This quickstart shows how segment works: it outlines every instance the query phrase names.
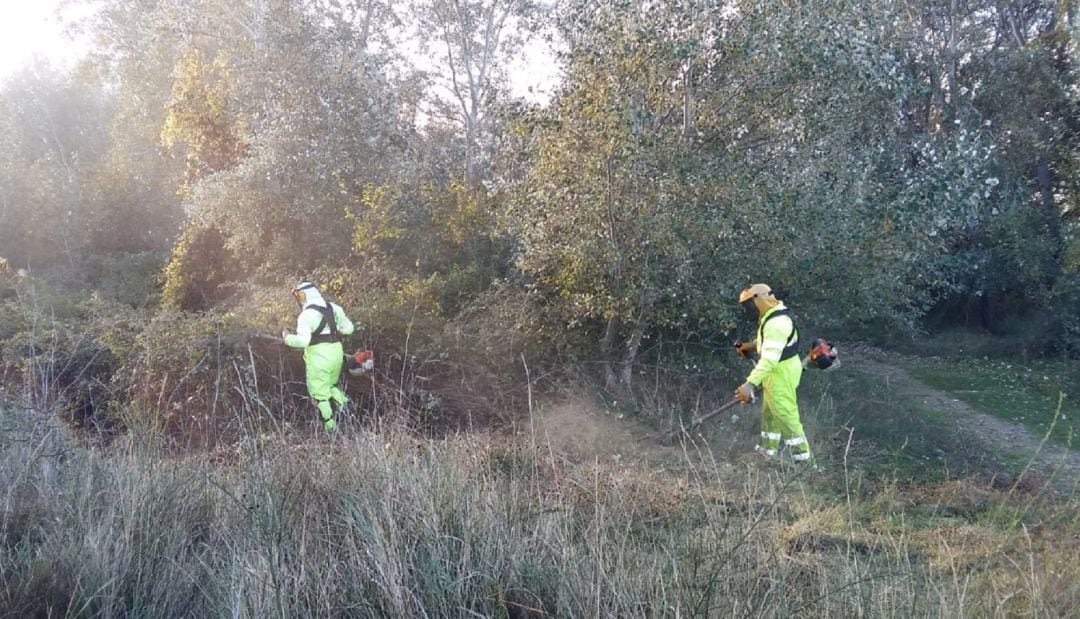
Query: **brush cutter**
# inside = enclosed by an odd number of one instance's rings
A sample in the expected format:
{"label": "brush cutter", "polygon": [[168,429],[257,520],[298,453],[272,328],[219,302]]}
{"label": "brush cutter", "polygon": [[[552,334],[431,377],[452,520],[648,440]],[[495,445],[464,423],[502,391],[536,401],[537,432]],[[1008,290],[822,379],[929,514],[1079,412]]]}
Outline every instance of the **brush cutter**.
{"label": "brush cutter", "polygon": [[[344,354],[343,365],[350,375],[355,376],[359,376],[371,371],[374,367],[374,354],[372,350],[364,349],[351,354]],[[280,342],[282,338],[259,332],[250,332],[245,334],[249,339],[275,341]]]}
{"label": "brush cutter", "polygon": [[722,413],[731,409],[740,404],[744,403],[741,399],[735,398],[719,407],[694,419],[689,425],[670,431],[662,432],[650,436],[663,442],[668,443],[674,440],[680,434],[684,432],[690,433],[704,423]]}
{"label": "brush cutter", "polygon": [[369,350],[362,350],[351,355],[347,355],[345,359],[345,364],[350,375],[357,376],[361,375],[373,369],[374,365],[373,351]]}
{"label": "brush cutter", "polygon": [[820,369],[826,371],[832,371],[840,367],[840,362],[837,349],[822,338],[814,338],[811,343],[810,349],[808,353],[803,359],[803,367]]}

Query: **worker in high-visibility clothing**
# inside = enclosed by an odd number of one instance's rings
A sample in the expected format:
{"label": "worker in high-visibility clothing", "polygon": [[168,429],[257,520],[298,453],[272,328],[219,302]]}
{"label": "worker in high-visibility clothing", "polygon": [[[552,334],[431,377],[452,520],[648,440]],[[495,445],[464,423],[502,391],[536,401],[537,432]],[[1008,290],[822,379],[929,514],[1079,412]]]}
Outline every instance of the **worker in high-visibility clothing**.
{"label": "worker in high-visibility clothing", "polygon": [[755,450],[767,456],[775,456],[783,439],[794,461],[813,463],[813,457],[800,420],[796,392],[802,375],[803,365],[798,352],[799,336],[789,309],[774,296],[769,286],[760,282],[742,291],[738,299],[747,314],[757,319],[757,334],[754,342],[736,342],[737,353],[744,356],[756,351],[758,355],[757,363],[742,385],[736,391],[735,396],[744,403],[753,401],[755,387],[763,387],[762,424],[761,438]]}
{"label": "worker in high-visibility clothing", "polygon": [[339,305],[325,300],[315,284],[305,281],[297,285],[291,292],[302,310],[297,320],[296,334],[291,334],[285,329],[282,334],[285,344],[291,347],[304,349],[307,388],[310,396],[318,410],[327,431],[333,431],[338,427],[335,417],[344,407],[347,402],[346,394],[337,386],[345,357],[340,337],[354,333],[354,325]]}

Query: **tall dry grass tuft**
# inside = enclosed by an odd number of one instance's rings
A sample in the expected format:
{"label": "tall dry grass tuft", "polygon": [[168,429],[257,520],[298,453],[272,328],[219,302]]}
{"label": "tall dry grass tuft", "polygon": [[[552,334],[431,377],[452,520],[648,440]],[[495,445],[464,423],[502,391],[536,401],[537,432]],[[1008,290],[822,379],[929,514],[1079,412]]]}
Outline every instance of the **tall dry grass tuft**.
{"label": "tall dry grass tuft", "polygon": [[[227,448],[178,456],[168,448],[167,430],[126,410],[129,433],[106,452],[81,449],[51,415],[8,404],[0,422],[0,614],[7,616],[507,616],[883,616],[1064,614],[1075,600],[1075,568],[1065,559],[1076,544],[1050,544],[1053,534],[1079,530],[1063,504],[1040,502],[1020,491],[973,493],[962,486],[877,486],[844,467],[823,481],[804,470],[735,463],[703,441],[687,442],[656,464],[561,453],[552,430],[514,436],[477,433],[434,440],[408,430],[409,413],[390,411],[366,426],[351,421],[337,437],[298,437],[294,429],[267,419],[267,404],[253,388],[238,394],[241,405],[227,410],[240,441]],[[811,414],[820,421],[832,414],[829,404]]]}
{"label": "tall dry grass tuft", "polygon": [[44,425],[39,417],[7,413],[1,476],[5,489],[0,534],[3,587],[0,605],[7,615],[152,616],[613,616],[791,614],[888,616],[898,614],[935,614],[956,601],[952,591],[941,587],[907,544],[853,530],[841,513],[821,511],[812,527],[795,507],[803,483],[798,477],[746,469],[735,476],[702,458],[676,478],[653,477],[598,463],[552,465],[540,450],[481,436],[432,441],[390,429],[380,435],[362,431],[322,444],[291,444],[275,434],[243,442],[227,466],[205,457],[167,460],[135,443],[106,456],[73,449],[60,428]]}

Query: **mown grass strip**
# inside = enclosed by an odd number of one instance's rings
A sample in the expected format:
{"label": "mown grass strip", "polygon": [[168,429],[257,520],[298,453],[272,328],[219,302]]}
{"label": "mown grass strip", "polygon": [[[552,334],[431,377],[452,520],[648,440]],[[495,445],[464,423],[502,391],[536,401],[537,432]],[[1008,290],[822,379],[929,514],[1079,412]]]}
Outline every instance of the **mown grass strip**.
{"label": "mown grass strip", "polygon": [[981,360],[909,359],[903,364],[912,376],[928,385],[946,392],[981,412],[1024,425],[1040,437],[1049,430],[1050,441],[1076,450],[1076,420],[1080,418],[1080,405],[1076,400],[1080,395],[1080,379],[1077,375],[1075,364],[1064,361],[1041,360],[1022,363],[1000,360]]}

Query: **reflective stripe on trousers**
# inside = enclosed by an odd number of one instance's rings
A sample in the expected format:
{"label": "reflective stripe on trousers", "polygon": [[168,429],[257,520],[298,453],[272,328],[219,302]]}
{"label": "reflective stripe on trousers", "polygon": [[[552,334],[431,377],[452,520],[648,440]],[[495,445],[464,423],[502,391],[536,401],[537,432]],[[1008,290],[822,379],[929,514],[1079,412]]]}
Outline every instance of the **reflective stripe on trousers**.
{"label": "reflective stripe on trousers", "polygon": [[791,450],[793,459],[800,460],[810,459],[811,450],[799,417],[796,390],[801,380],[802,368],[801,359],[797,356],[778,363],[772,373],[763,380],[762,431],[759,446],[765,450],[779,450],[781,438]]}

